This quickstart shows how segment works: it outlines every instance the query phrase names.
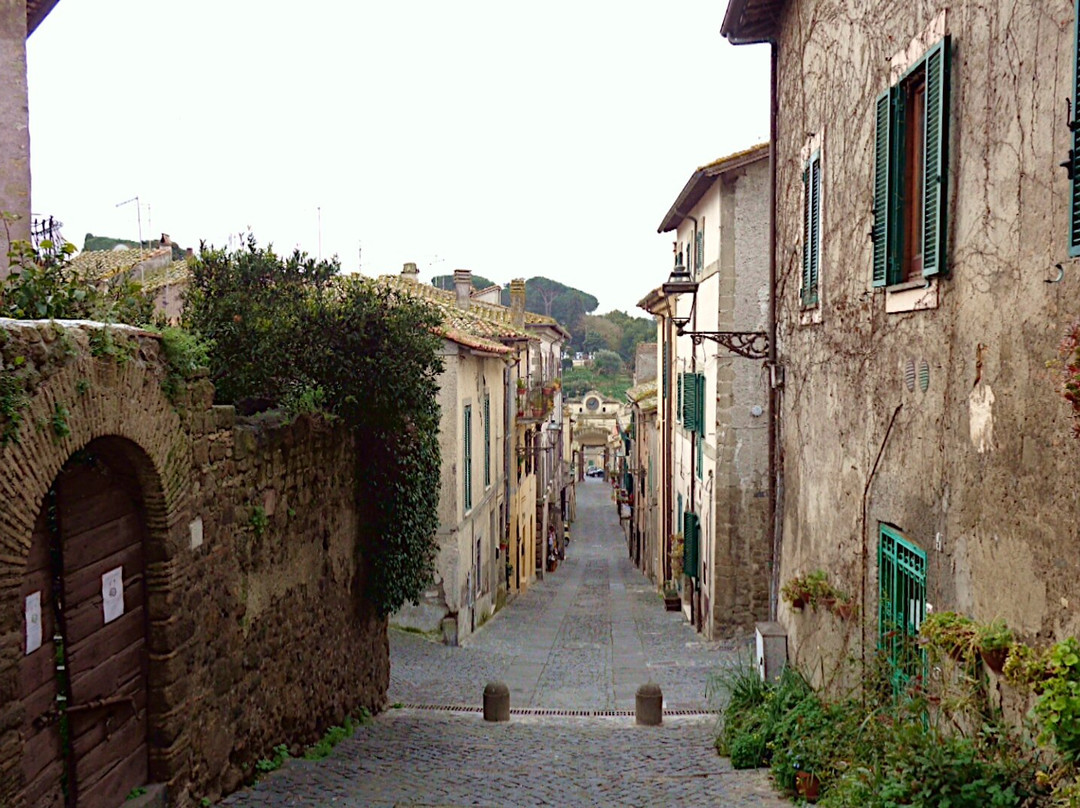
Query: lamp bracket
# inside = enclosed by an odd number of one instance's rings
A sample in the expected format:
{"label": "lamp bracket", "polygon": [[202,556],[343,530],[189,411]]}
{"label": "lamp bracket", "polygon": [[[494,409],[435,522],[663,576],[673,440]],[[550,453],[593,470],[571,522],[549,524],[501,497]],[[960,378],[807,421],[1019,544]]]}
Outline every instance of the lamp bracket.
{"label": "lamp bracket", "polygon": [[679,331],[680,335],[690,337],[695,347],[707,340],[715,342],[734,354],[751,359],[764,359],[768,357],[769,345],[768,336],[763,332],[743,332]]}

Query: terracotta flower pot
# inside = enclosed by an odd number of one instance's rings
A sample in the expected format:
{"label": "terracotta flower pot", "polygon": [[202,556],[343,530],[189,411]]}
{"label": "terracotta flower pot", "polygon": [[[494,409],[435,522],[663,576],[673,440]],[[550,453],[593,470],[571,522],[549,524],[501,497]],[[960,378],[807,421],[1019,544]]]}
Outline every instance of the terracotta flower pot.
{"label": "terracotta flower pot", "polygon": [[810,802],[816,802],[820,794],[820,782],[815,774],[803,771],[800,771],[796,773],[796,789],[798,794]]}
{"label": "terracotta flower pot", "polygon": [[791,602],[792,608],[797,609],[803,609],[805,605],[805,601],[804,597],[800,595],[793,598]]}

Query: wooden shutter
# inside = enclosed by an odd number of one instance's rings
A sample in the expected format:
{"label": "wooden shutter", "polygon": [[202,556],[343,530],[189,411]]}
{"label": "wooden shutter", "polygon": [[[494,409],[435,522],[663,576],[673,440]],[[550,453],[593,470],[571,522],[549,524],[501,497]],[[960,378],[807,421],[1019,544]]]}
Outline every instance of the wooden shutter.
{"label": "wooden shutter", "polygon": [[463,471],[464,493],[464,510],[469,510],[472,506],[472,486],[471,473],[472,469],[471,458],[471,406],[466,405],[464,409],[463,428]]}
{"label": "wooden shutter", "polygon": [[697,466],[696,471],[698,479],[702,479],[703,475],[703,458],[704,436],[701,432],[697,432]]}
{"label": "wooden shutter", "polygon": [[699,433],[704,433],[705,429],[705,410],[706,388],[706,382],[704,372],[696,374],[696,386],[695,407],[694,424],[695,430]]}
{"label": "wooden shutter", "polygon": [[667,405],[669,378],[669,343],[666,338],[662,342],[662,369],[661,373],[662,379],[662,396],[663,397],[665,409]]}
{"label": "wooden shutter", "polygon": [[894,99],[894,92],[891,88],[879,96],[876,103],[875,163],[874,180],[873,225],[872,233],[873,241],[873,287],[883,287],[888,283],[889,267],[891,185],[892,119]]}
{"label": "wooden shutter", "polygon": [[1080,256],[1080,128],[1076,124],[1078,105],[1080,101],[1080,0],[1077,1],[1074,23],[1074,51],[1073,126],[1069,159],[1071,170],[1069,213],[1069,255],[1073,257]]}
{"label": "wooden shutter", "polygon": [[676,418],[677,422],[681,423],[683,419],[683,401],[684,373],[678,373],[677,375]]}
{"label": "wooden shutter", "polygon": [[820,153],[816,152],[807,163],[803,173],[804,193],[803,269],[801,288],[802,304],[809,307],[818,302],[818,281],[820,257],[820,226],[821,182]]}
{"label": "wooden shutter", "polygon": [[491,485],[491,449],[490,394],[485,394],[483,418],[484,418],[484,438],[485,442],[484,453],[484,483],[486,487]]}
{"label": "wooden shutter", "polygon": [[685,374],[683,385],[683,426],[690,431],[699,431],[696,420],[698,411],[699,387],[697,380],[698,374]]}
{"label": "wooden shutter", "polygon": [[703,231],[699,231],[696,235],[696,269],[695,276],[699,275],[703,272],[704,266],[704,258]]}
{"label": "wooden shutter", "polygon": [[925,58],[926,81],[925,146],[923,173],[923,276],[929,277],[944,273],[946,264],[945,246],[946,240],[948,114],[949,55],[950,37],[945,37],[930,49]]}
{"label": "wooden shutter", "polygon": [[684,515],[683,533],[684,537],[684,553],[683,570],[685,574],[694,579],[698,578],[699,556],[699,537],[700,533],[698,517],[696,513],[688,511]]}

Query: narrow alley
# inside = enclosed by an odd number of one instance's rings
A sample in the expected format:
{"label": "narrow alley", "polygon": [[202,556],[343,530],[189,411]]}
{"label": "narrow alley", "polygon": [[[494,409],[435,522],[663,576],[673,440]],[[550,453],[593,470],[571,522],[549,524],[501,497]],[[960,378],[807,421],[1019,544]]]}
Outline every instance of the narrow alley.
{"label": "narrow alley", "polygon": [[[376,717],[321,762],[292,761],[254,786],[222,802],[229,806],[355,806],[682,805],[777,806],[787,804],[773,792],[764,771],[736,772],[712,748],[717,716],[708,711],[707,688],[710,674],[738,658],[738,646],[702,642],[680,615],[666,612],[654,587],[629,561],[607,483],[588,479],[578,485],[578,512],[565,562],[496,615],[456,649],[415,634],[391,630],[390,704],[400,705]],[[661,685],[666,700],[662,727],[637,727],[632,719],[636,687],[648,681]],[[510,687],[512,716],[508,724],[485,723],[480,713],[483,687],[490,680],[502,680]]]}

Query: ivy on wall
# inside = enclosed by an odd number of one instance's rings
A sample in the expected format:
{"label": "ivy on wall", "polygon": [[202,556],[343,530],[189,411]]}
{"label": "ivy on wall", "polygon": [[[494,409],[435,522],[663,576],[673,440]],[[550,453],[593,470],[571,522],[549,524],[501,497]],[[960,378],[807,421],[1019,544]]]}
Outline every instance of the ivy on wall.
{"label": "ivy on wall", "polygon": [[341,276],[338,261],[318,261],[298,251],[283,259],[250,237],[244,247],[232,252],[204,248],[191,266],[191,280],[185,304],[185,325],[202,339],[214,343],[208,364],[218,399],[251,411],[279,407],[321,410],[349,426],[357,443],[356,496],[362,524],[358,551],[369,575],[363,590],[381,615],[389,614],[407,602],[417,602],[434,575],[440,473],[438,375],[443,368],[434,329],[440,318],[430,306],[361,277]]}

